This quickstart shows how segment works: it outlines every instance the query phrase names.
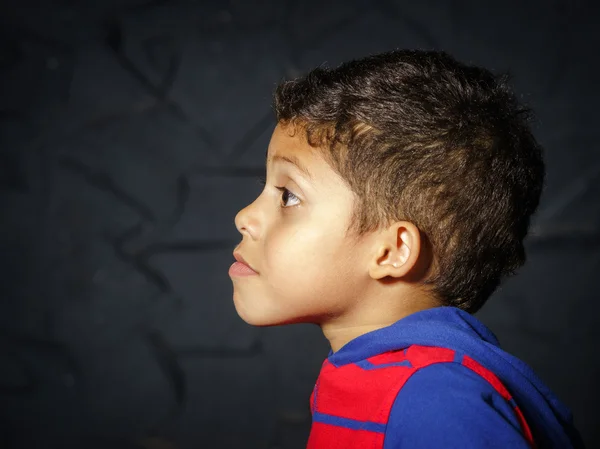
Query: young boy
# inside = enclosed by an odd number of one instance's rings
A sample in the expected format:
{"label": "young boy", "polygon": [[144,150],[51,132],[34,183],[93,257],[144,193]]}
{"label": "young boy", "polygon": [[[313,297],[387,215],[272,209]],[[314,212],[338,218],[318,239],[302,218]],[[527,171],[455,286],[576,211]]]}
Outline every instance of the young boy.
{"label": "young boy", "polygon": [[304,77],[279,85],[273,99],[278,122],[268,148],[266,185],[258,198],[235,216],[236,227],[242,235],[230,273],[234,286],[233,301],[241,318],[252,325],[263,326],[306,322],[319,324],[331,346],[310,399],[313,421],[308,448],[468,448],[583,447],[569,412],[524,363],[500,349],[495,336],[471,314],[479,310],[502,280],[525,262],[523,242],[543,188],[544,168],[541,151],[529,128],[527,114],[505,82],[482,68],[463,65],[442,52],[395,51],[348,62],[335,69],[317,68]]}

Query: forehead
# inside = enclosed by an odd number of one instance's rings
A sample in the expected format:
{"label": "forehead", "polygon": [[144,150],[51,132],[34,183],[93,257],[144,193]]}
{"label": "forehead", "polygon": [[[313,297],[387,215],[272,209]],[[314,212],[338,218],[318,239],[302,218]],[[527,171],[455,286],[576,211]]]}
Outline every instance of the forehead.
{"label": "forehead", "polygon": [[302,128],[279,125],[274,130],[266,154],[266,163],[268,167],[281,163],[293,165],[298,170],[313,182],[317,171],[322,164],[322,158],[320,154],[320,150],[308,144],[304,130]]}
{"label": "forehead", "polygon": [[266,153],[267,163],[277,155],[286,156],[293,155],[303,157],[311,156],[317,149],[311,146],[306,139],[306,133],[301,127],[295,126],[278,124],[273,131],[269,145]]}
{"label": "forehead", "polygon": [[303,173],[307,179],[315,185],[332,187],[335,183],[337,186],[350,187],[329,164],[323,155],[325,149],[309,145],[305,131],[301,126],[292,127],[279,124],[274,130],[271,139],[267,152],[266,162],[268,170],[280,164],[285,165],[294,166],[296,170],[301,172],[305,171],[308,173]]}

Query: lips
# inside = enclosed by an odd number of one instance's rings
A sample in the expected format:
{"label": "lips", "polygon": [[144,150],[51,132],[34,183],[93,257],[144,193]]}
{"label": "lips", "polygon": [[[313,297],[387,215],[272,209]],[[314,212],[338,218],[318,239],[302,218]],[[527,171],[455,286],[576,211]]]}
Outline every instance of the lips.
{"label": "lips", "polygon": [[252,267],[243,257],[238,251],[234,251],[233,255],[236,261],[232,267],[233,271],[230,270],[230,274],[246,275],[251,274],[258,274],[258,272],[252,268]]}
{"label": "lips", "polygon": [[250,268],[252,268],[250,265],[243,257],[239,252],[234,252],[233,255],[236,261],[242,263]]}

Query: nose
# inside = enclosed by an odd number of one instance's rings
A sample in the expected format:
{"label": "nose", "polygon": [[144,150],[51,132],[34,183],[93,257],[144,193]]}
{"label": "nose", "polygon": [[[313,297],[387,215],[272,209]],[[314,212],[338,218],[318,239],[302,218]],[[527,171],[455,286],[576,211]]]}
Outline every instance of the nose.
{"label": "nose", "polygon": [[257,214],[256,201],[255,201],[239,211],[235,217],[235,224],[237,229],[243,236],[247,235],[254,240],[258,239],[260,227],[260,223]]}

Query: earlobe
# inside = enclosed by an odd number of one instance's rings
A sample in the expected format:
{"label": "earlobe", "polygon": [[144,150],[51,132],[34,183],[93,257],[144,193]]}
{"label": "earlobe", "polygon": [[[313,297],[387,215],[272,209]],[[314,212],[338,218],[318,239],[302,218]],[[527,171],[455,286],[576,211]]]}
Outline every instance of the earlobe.
{"label": "earlobe", "polygon": [[370,267],[369,274],[373,279],[382,279],[387,277],[396,278],[404,278],[412,271],[417,262],[420,252],[420,233],[417,227],[413,224],[409,222],[396,222],[381,232],[376,241],[376,255],[372,260]]}

